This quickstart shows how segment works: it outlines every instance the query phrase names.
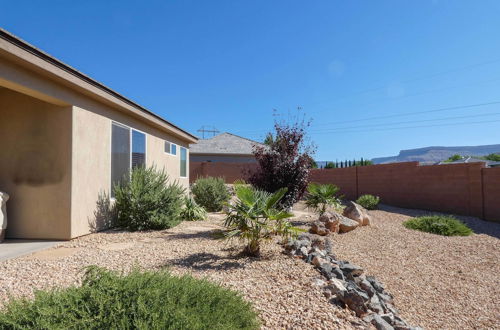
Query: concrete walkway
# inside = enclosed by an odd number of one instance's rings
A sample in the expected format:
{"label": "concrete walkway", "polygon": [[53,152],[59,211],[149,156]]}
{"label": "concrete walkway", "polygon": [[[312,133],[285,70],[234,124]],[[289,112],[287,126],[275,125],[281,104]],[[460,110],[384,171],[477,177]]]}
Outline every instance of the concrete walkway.
{"label": "concrete walkway", "polygon": [[6,239],[4,242],[0,243],[0,261],[1,261],[29,254],[38,251],[52,247],[62,242],[62,241],[31,240],[11,239]]}

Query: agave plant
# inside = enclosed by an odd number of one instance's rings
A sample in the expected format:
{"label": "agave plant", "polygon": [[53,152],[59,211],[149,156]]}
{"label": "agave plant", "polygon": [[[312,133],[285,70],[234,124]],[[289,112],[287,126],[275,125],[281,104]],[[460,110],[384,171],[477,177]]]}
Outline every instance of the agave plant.
{"label": "agave plant", "polygon": [[206,218],[207,214],[206,210],[201,206],[197,204],[195,200],[191,197],[185,197],[184,200],[184,207],[181,212],[181,217],[185,220],[190,221],[194,221],[203,220]]}
{"label": "agave plant", "polygon": [[300,230],[292,226],[286,219],[294,215],[278,208],[277,205],[286,193],[287,189],[283,188],[272,194],[258,190],[250,186],[239,183],[234,185],[235,193],[237,198],[233,205],[229,205],[225,221],[225,225],[228,229],[225,235],[227,239],[237,238],[246,242],[245,253],[252,256],[259,256],[261,244],[272,239],[272,237],[277,235],[285,239],[296,236]]}
{"label": "agave plant", "polygon": [[335,185],[331,184],[324,184],[310,183],[307,188],[307,192],[306,203],[307,207],[312,209],[320,215],[324,214],[329,206],[332,206],[336,208],[340,206],[340,201],[337,195],[339,191],[339,187]]}

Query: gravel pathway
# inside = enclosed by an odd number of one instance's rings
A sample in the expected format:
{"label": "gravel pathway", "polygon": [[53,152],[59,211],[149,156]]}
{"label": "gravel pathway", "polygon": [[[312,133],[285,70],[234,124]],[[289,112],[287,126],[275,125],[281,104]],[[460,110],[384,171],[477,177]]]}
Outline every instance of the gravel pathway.
{"label": "gravel pathway", "polygon": [[79,282],[84,267],[88,265],[98,265],[113,269],[126,271],[135,266],[151,269],[171,267],[173,274],[190,273],[198,277],[207,277],[213,281],[242,292],[246,299],[252,301],[262,320],[263,329],[352,329],[357,327],[358,321],[349,311],[335,307],[327,301],[318,288],[313,285],[314,279],[321,277],[310,265],[282,254],[282,248],[276,244],[267,245],[265,249],[266,256],[261,260],[237,257],[241,247],[236,245],[230,245],[214,238],[213,232],[220,228],[221,217],[212,215],[210,220],[201,222],[185,222],[168,231],[133,233],[113,231],[89,235],[28,256],[0,262],[0,305],[9,295],[20,296],[31,296],[33,289],[44,289],[56,286],[68,286]]}
{"label": "gravel pathway", "polygon": [[458,217],[470,225],[477,234],[466,237],[447,237],[406,229],[401,223],[410,217],[429,214],[425,211],[411,210],[382,206],[382,210],[370,211],[374,219],[372,226],[359,228],[347,234],[334,236],[334,250],[339,258],[345,259],[364,268],[366,273],[374,275],[386,285],[388,291],[395,296],[395,306],[400,310],[402,317],[412,325],[419,325],[429,329],[500,329],[500,224],[484,221],[470,217]]}
{"label": "gravel pathway", "polygon": [[[266,245],[266,256],[260,260],[239,257],[240,246],[214,239],[213,233],[220,229],[221,216],[212,214],[207,222],[184,222],[172,230],[136,233],[112,231],[89,235],[28,256],[0,262],[0,305],[11,296],[31,296],[34,289],[44,289],[56,286],[67,286],[78,283],[84,267],[88,265],[98,265],[113,269],[127,271],[136,266],[151,269],[170,267],[175,274],[190,273],[198,277],[203,277],[239,291],[252,302],[260,314],[264,329],[347,329],[360,328],[356,318],[350,312],[331,305],[314,284],[314,279],[321,278],[312,266],[300,260],[289,258],[281,253],[281,247],[276,244]],[[411,324],[431,329],[500,329],[500,242],[500,225],[468,217],[459,217],[471,225],[477,234],[467,237],[444,237],[406,229],[400,223],[412,216],[428,214],[428,212],[383,206],[381,210],[369,211],[374,219],[372,226],[359,228],[346,234],[333,236],[334,250],[338,257],[363,267],[366,274],[375,275],[395,297],[395,306],[400,310],[401,316]],[[299,204],[296,208],[296,223],[303,226],[315,218]]]}

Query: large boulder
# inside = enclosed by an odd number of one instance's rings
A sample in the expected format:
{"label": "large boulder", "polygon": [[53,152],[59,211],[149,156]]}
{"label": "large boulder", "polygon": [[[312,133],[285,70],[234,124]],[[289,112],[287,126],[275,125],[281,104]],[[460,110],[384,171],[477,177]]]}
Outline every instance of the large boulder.
{"label": "large boulder", "polygon": [[324,214],[320,216],[318,220],[323,223],[324,223],[325,228],[327,228],[330,232],[335,233],[339,233],[339,229],[340,219],[343,217],[339,214],[334,212],[325,212]]}
{"label": "large boulder", "polygon": [[316,234],[322,236],[328,235],[331,232],[326,228],[324,223],[320,221],[314,221],[311,225],[310,232],[314,234]]}
{"label": "large boulder", "polygon": [[342,218],[340,221],[339,228],[339,232],[341,233],[345,233],[351,231],[355,229],[359,226],[359,222],[353,220],[346,217],[342,217]]}
{"label": "large boulder", "polygon": [[370,225],[372,221],[371,217],[368,213],[367,210],[358,204],[351,201],[349,201],[346,207],[343,212],[343,215],[348,218],[358,222],[360,226]]}
{"label": "large boulder", "polygon": [[9,198],[9,196],[7,193],[3,192],[0,191],[0,242],[2,242],[5,236],[5,231],[7,227],[7,220],[6,203]]}

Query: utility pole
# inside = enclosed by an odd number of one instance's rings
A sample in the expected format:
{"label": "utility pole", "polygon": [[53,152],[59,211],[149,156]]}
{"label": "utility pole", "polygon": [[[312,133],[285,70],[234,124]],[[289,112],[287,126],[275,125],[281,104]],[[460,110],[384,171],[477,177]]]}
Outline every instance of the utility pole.
{"label": "utility pole", "polygon": [[[196,131],[199,132],[202,134],[202,139],[205,139],[205,133],[212,133],[212,137],[214,137],[217,133],[221,133],[220,132],[215,126],[206,126],[204,125],[199,129]],[[208,134],[207,135],[208,137]]]}

